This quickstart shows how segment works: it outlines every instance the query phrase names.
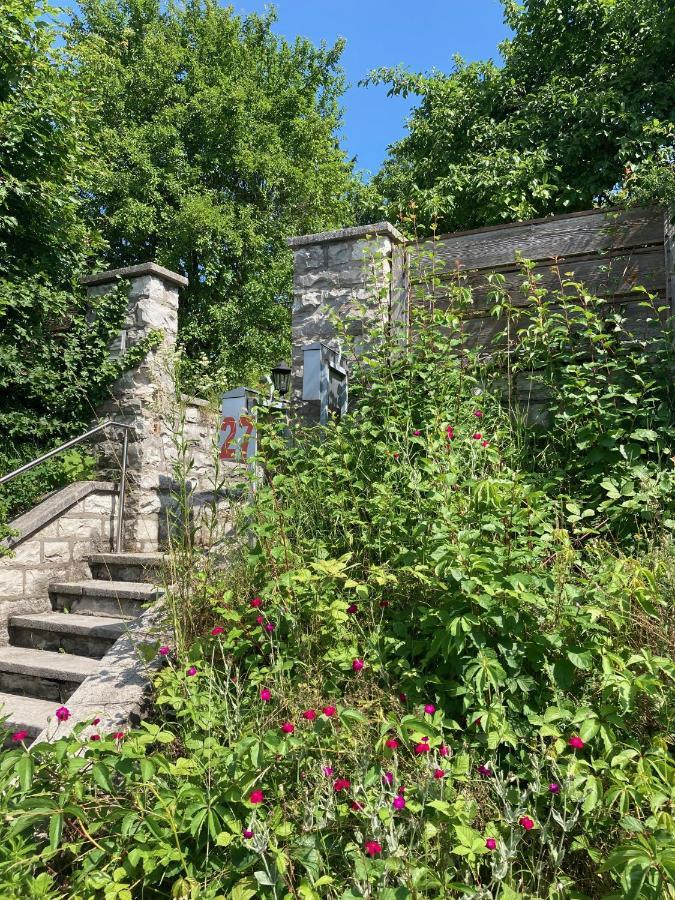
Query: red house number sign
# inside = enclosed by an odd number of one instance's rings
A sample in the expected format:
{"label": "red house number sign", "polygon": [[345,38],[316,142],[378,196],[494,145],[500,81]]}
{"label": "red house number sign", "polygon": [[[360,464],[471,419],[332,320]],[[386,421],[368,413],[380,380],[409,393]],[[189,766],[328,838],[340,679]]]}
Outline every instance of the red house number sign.
{"label": "red house number sign", "polygon": [[250,442],[254,429],[254,423],[249,415],[242,413],[237,420],[232,416],[226,416],[221,423],[221,433],[223,437],[223,442],[220,451],[220,460],[235,460],[237,448],[236,443],[237,438],[241,436],[240,448],[241,454],[241,461],[246,461]]}

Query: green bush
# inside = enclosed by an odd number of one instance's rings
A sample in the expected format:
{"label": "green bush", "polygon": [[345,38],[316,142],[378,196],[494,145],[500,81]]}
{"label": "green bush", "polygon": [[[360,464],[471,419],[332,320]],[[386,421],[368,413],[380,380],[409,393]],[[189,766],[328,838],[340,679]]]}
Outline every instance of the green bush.
{"label": "green bush", "polygon": [[[25,751],[18,740],[0,762],[0,809],[5,823],[0,860],[0,895],[87,898],[387,898],[675,898],[673,725],[673,552],[664,520],[673,498],[664,485],[650,495],[649,516],[617,501],[584,516],[598,463],[593,454],[567,455],[571,438],[587,429],[587,405],[571,405],[575,419],[563,437],[526,424],[512,407],[497,365],[463,349],[461,315],[471,297],[460,284],[445,309],[419,313],[411,352],[405,355],[381,334],[355,347],[352,413],[325,428],[294,428],[291,443],[270,424],[261,439],[267,476],[246,516],[255,538],[234,570],[218,573],[209,554],[184,551],[178,580],[190,585],[202,618],[174,617],[203,632],[162,651],[168,663],[157,677],[155,718],[129,734],[91,736],[96,727],[78,728],[73,737]],[[643,396],[651,438],[642,463],[656,480],[672,426],[653,384]],[[576,342],[576,328],[564,336],[554,309],[518,345],[538,365],[539,344]],[[661,346],[617,345],[627,335],[613,333],[613,382],[633,381],[635,359]],[[604,385],[613,414],[606,431],[621,438],[635,418],[634,402]],[[550,390],[572,376],[582,359],[561,351],[546,375]],[[625,464],[608,448],[609,476]],[[579,293],[569,299],[569,310],[587,305]],[[638,549],[628,534],[644,534]]]}

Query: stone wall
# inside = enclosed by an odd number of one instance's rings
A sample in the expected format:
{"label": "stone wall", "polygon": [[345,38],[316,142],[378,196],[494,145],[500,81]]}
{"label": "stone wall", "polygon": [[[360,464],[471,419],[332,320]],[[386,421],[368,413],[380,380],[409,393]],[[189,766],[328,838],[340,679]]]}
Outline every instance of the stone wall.
{"label": "stone wall", "polygon": [[117,509],[117,484],[105,482],[77,482],[55,492],[31,510],[10,523],[10,528],[17,533],[3,543],[13,552],[11,556],[0,558],[0,646],[8,643],[7,622],[11,615],[49,610],[48,583],[60,580],[79,580],[90,577],[87,560],[92,551],[109,552],[113,547]]}
{"label": "stone wall", "polygon": [[356,340],[363,332],[365,319],[377,317],[384,328],[407,327],[407,295],[404,238],[389,222],[375,224],[291,238],[288,243],[294,253],[294,299],[292,329],[293,353],[293,391],[296,404],[301,402],[302,346],[321,341],[338,350],[340,343],[335,322],[338,318]]}

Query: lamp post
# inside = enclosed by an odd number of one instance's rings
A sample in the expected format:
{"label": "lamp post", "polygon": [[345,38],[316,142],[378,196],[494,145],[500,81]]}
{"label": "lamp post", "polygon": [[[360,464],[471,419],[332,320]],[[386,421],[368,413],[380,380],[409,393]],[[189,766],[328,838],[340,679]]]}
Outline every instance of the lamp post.
{"label": "lamp post", "polygon": [[283,398],[288,393],[290,385],[291,367],[284,361],[280,361],[271,371],[273,385],[279,396]]}

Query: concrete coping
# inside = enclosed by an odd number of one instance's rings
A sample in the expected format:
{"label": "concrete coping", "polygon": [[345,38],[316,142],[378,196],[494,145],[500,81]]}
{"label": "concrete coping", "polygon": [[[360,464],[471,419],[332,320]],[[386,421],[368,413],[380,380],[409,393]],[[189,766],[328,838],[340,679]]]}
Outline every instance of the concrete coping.
{"label": "concrete coping", "polygon": [[188,286],[188,281],[186,277],[165,268],[153,262],[147,262],[141,264],[113,269],[93,274],[80,278],[80,283],[88,287],[111,283],[124,279],[133,279],[148,276],[152,276],[180,287]]}
{"label": "concrete coping", "polygon": [[294,249],[308,245],[349,240],[356,240],[381,235],[389,237],[394,243],[405,243],[405,237],[390,223],[385,221],[377,223],[350,227],[337,230],[288,238],[286,245]]}
{"label": "concrete coping", "polygon": [[11,549],[27,538],[88,495],[95,492],[118,493],[118,487],[114,482],[92,481],[78,481],[54,492],[27,512],[8,523],[8,527],[18,533],[5,539],[2,544]]}
{"label": "concrete coping", "polygon": [[191,397],[182,393],[180,396],[180,400],[187,405],[192,406],[207,408],[213,407],[213,404],[209,401],[202,398]]}

